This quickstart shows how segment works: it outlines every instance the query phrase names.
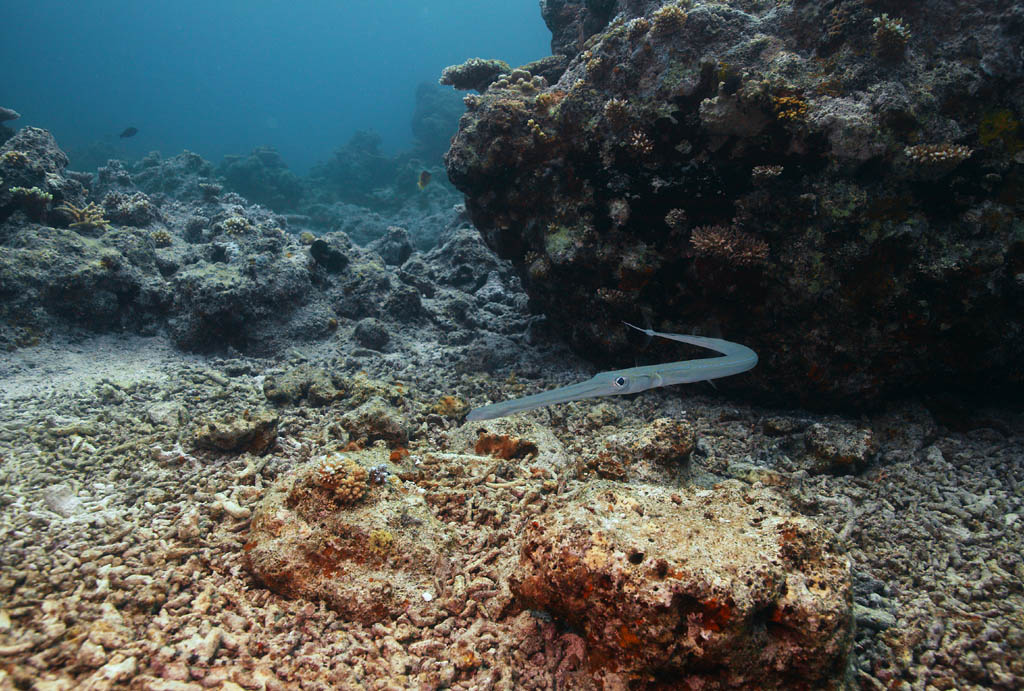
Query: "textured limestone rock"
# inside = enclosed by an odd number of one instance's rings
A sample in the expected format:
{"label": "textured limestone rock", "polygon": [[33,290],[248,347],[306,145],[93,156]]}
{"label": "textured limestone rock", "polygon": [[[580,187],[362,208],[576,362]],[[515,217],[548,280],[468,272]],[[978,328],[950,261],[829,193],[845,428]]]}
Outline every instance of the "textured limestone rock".
{"label": "textured limestone rock", "polygon": [[247,410],[244,414],[223,419],[205,419],[198,421],[193,437],[196,447],[231,452],[247,452],[255,454],[264,453],[277,438],[278,416],[269,411],[259,411],[251,412]]}
{"label": "textured limestone rock", "polygon": [[878,445],[871,430],[847,423],[827,424],[817,423],[810,426],[805,434],[806,462],[812,472],[852,473],[864,468],[876,454]]}
{"label": "textured limestone rock", "polygon": [[264,381],[263,389],[265,397],[276,403],[296,403],[303,399],[313,406],[323,406],[343,396],[344,389],[340,377],[333,376],[327,370],[306,365],[300,365],[281,374],[268,376]]}
{"label": "textured limestone rock", "polygon": [[375,474],[372,469],[385,466],[388,456],[384,446],[366,450],[320,457],[283,477],[271,487],[254,515],[245,554],[246,567],[272,590],[285,596],[322,600],[346,618],[372,625],[384,618],[400,616],[410,602],[422,602],[437,595],[434,579],[444,569],[449,537],[446,527],[434,517],[421,493],[405,490],[388,481],[373,482],[387,474]]}
{"label": "textured limestone rock", "polygon": [[849,561],[833,550],[829,533],[808,519],[792,514],[771,492],[730,481],[713,489],[672,491],[653,486],[593,486],[567,506],[530,522],[525,534],[519,564],[510,581],[511,588],[525,606],[549,611],[579,629],[592,647],[593,654],[621,674],[680,680],[694,688],[840,688],[851,638],[851,583]]}

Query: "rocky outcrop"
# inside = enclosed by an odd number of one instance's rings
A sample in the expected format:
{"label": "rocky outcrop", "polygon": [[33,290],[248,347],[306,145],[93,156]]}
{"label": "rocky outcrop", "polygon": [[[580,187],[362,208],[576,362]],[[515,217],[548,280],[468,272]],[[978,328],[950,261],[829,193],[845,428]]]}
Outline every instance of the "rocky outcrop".
{"label": "rocky outcrop", "polygon": [[[756,370],[721,383],[811,405],[861,405],[908,389],[950,387],[1019,388],[1024,341],[1024,241],[1020,231],[1024,154],[1022,64],[1014,52],[1024,21],[1018,5],[1008,0],[883,3],[634,2],[542,2],[556,50],[573,55],[568,68],[554,85],[522,68],[500,76],[481,94],[467,96],[467,112],[446,159],[450,179],[466,196],[468,209],[487,244],[514,263],[534,304],[567,330],[577,351],[608,366],[634,361],[637,345],[620,321],[641,322],[659,330],[720,336],[751,345],[762,358]],[[684,358],[674,344],[654,343],[646,362]]]}
{"label": "rocky outcrop", "polygon": [[[336,230],[315,235],[308,216],[281,216],[221,187],[209,163],[190,151],[164,160],[154,153],[131,167],[113,159],[94,176],[67,170],[68,158],[48,131],[26,127],[0,148],[0,348],[12,349],[71,331],[128,331],[149,335],[165,331],[177,346],[189,351],[275,353],[292,344],[338,337],[377,351],[394,348],[392,336],[411,324],[447,331],[472,330],[484,324],[500,333],[516,333],[527,313],[512,270],[485,248],[446,188],[431,183],[423,192],[423,203],[401,208],[390,218],[353,205],[334,205],[328,224]],[[266,166],[279,168],[276,153],[262,150],[248,160],[266,159]],[[483,319],[476,316],[472,304],[486,308]],[[495,349],[481,343],[476,351],[494,353]],[[452,339],[476,343],[476,339],[463,335]],[[338,226],[356,234],[355,241]]]}
{"label": "rocky outcrop", "polygon": [[793,515],[766,491],[745,489],[739,482],[710,489],[673,491],[653,486],[590,488],[569,506],[538,518],[525,530],[519,564],[511,579],[511,589],[525,605],[550,611],[579,630],[593,647],[592,658],[607,658],[620,675],[676,680],[681,688],[842,689],[846,657],[851,639],[851,585],[848,561],[833,550],[827,533],[805,518]]}
{"label": "rocky outcrop", "polygon": [[452,539],[447,529],[430,511],[422,496],[404,495],[387,479],[389,474],[386,448],[353,453],[330,453],[318,458],[274,484],[255,513],[245,550],[245,563],[252,573],[272,590],[286,596],[322,600],[347,619],[371,624],[401,615],[412,604],[431,600],[437,593],[436,579],[446,568],[445,554]]}

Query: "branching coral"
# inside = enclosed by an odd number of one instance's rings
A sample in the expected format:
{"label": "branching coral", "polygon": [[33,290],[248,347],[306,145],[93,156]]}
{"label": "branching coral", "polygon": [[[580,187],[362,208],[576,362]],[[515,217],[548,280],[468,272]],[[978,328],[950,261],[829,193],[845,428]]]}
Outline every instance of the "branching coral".
{"label": "branching coral", "polygon": [[875,30],[873,37],[878,56],[893,59],[902,56],[911,34],[908,28],[900,18],[891,17],[886,13],[874,18],[872,23]]}
{"label": "branching coral", "polygon": [[613,98],[605,102],[604,109],[603,108],[605,117],[610,125],[616,129],[620,129],[626,126],[630,121],[632,114],[628,101],[620,98]]}
{"label": "branching coral", "polygon": [[15,203],[22,208],[29,217],[35,220],[39,220],[53,199],[53,195],[38,187],[34,186],[30,188],[18,186],[9,189]]}
{"label": "branching coral", "polygon": [[766,242],[733,226],[712,225],[695,228],[691,236],[691,244],[698,255],[712,257],[737,266],[751,267],[764,264],[768,258],[769,248]]}
{"label": "branching coral", "polygon": [[253,227],[246,218],[239,216],[230,216],[219,224],[222,230],[228,234],[236,237],[244,235],[252,231]]}
{"label": "branching coral", "polygon": [[904,152],[908,159],[921,166],[946,169],[951,169],[971,156],[973,152],[968,146],[949,143],[942,144],[922,144],[905,147]]}
{"label": "branching coral", "polygon": [[651,32],[656,36],[667,38],[673,36],[681,31],[685,25],[687,19],[687,15],[683,9],[677,4],[667,4],[653,13],[652,20],[653,18]]}
{"label": "branching coral", "polygon": [[331,491],[336,502],[343,505],[351,504],[361,500],[368,490],[368,473],[366,469],[345,455],[334,453],[321,458],[311,477],[313,484],[323,489]]}
{"label": "branching coral", "polygon": [[57,210],[70,217],[72,221],[68,226],[72,228],[79,228],[101,230],[106,230],[110,228],[110,224],[104,216],[102,208],[93,202],[81,208],[67,202],[57,207]]}
{"label": "branching coral", "polygon": [[654,144],[650,138],[646,133],[638,129],[634,129],[626,142],[629,149],[635,155],[639,157],[645,157],[651,155],[654,150]]}
{"label": "branching coral", "polygon": [[782,174],[784,168],[780,165],[761,165],[752,167],[751,178],[754,183],[759,185],[763,185],[773,181]]}
{"label": "branching coral", "polygon": [[166,247],[172,245],[172,237],[170,233],[163,229],[157,229],[151,233],[151,238],[157,247]]}

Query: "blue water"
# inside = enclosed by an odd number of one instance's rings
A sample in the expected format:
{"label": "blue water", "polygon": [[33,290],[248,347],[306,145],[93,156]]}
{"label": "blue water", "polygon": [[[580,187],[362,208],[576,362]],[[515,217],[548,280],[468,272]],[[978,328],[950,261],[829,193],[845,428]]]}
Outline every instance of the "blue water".
{"label": "blue water", "polygon": [[[225,154],[244,154],[261,145],[274,145],[292,169],[301,173],[345,143],[356,129],[373,129],[381,135],[386,152],[407,148],[416,86],[423,81],[436,82],[442,69],[471,57],[500,58],[515,66],[549,54],[550,35],[540,16],[537,0],[180,0],[169,2],[114,0],[71,2],[64,0],[4,1],[0,63],[5,66],[0,86],[0,104],[23,114],[15,126],[34,125],[51,130],[64,148],[84,147],[98,141],[114,146],[118,157],[132,159],[156,149],[168,156],[189,148],[217,164]],[[117,135],[131,125],[140,131],[133,139],[119,139]]]}

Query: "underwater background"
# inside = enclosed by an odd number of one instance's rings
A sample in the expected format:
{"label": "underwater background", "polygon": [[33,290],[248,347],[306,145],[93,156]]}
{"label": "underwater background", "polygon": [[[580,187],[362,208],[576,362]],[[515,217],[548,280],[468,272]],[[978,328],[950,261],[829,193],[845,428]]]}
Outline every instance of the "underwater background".
{"label": "underwater background", "polygon": [[[0,59],[10,66],[0,87],[0,102],[17,102],[25,125],[46,126],[73,153],[95,147],[114,159],[134,160],[153,150],[172,155],[187,148],[216,163],[226,154],[246,154],[258,146],[274,146],[291,169],[302,174],[347,141],[356,130],[374,129],[380,136],[387,153],[410,147],[415,88],[423,82],[435,83],[442,68],[478,54],[498,54],[518,65],[548,54],[550,35],[538,19],[536,4],[527,0],[491,4],[465,0],[434,2],[391,0],[387,2],[312,0],[296,3],[275,0],[202,2],[144,3],[121,0],[75,3],[46,1],[5,3]],[[75,168],[94,168],[95,158],[72,161]],[[134,138],[117,138],[130,125],[140,130]]]}
{"label": "underwater background", "polygon": [[0,689],[264,690],[299,689],[915,690],[1024,688],[1024,11],[1016,0],[525,0],[514,2],[8,3],[4,6],[0,100]]}

